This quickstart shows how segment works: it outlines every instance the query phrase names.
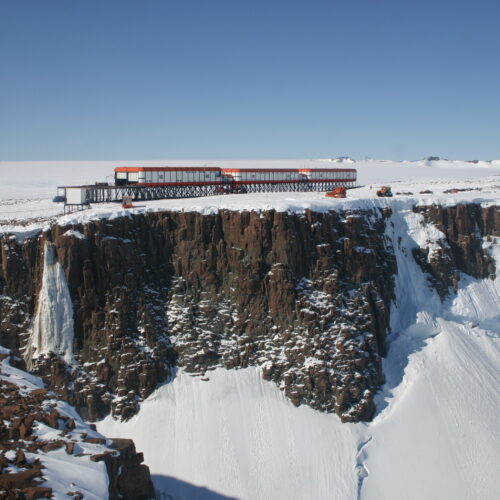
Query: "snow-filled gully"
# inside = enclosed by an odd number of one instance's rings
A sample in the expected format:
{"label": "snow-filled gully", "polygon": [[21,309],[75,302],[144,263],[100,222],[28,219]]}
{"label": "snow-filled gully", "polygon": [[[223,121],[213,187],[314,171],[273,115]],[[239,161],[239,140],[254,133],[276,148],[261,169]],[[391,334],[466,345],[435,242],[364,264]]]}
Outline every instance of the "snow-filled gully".
{"label": "snow-filled gully", "polygon": [[[387,225],[386,242],[392,246],[397,260],[396,299],[392,306],[390,349],[384,364],[386,382],[377,397],[378,414],[369,424],[341,424],[337,416],[324,414],[303,406],[295,408],[273,384],[264,381],[256,369],[230,370],[218,369],[208,373],[209,381],[187,375],[181,369],[173,381],[161,387],[144,402],[138,415],[124,423],[107,418],[97,426],[107,436],[133,438],[151,469],[158,492],[176,499],[337,499],[341,500],[458,499],[493,499],[500,490],[500,480],[496,468],[500,460],[500,439],[497,421],[500,397],[499,390],[500,274],[494,279],[478,280],[462,275],[458,293],[442,303],[412,256],[412,248],[419,246],[433,247],[443,235],[406,204],[392,202],[392,215]],[[488,248],[500,269],[500,242],[492,241]]]}
{"label": "snow-filled gully", "polygon": [[[495,498],[500,486],[496,468],[500,458],[500,438],[496,421],[499,407],[499,349],[500,272],[495,279],[477,280],[462,274],[457,295],[452,295],[442,304],[435,290],[428,286],[426,277],[412,257],[412,248],[425,246],[431,250],[443,236],[434,226],[425,223],[421,215],[403,207],[393,211],[387,235],[394,248],[398,269],[396,280],[396,299],[391,311],[391,336],[389,353],[384,363],[386,382],[378,396],[378,415],[365,428],[370,437],[362,449],[362,469],[365,475],[359,494],[360,499],[421,499],[458,499]],[[494,241],[488,246],[500,270],[500,242]]]}

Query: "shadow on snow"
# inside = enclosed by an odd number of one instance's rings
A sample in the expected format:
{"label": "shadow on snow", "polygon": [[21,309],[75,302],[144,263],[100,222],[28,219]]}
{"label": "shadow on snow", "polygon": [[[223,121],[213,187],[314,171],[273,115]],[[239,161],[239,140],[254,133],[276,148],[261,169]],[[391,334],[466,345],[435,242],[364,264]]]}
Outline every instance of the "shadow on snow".
{"label": "shadow on snow", "polygon": [[235,497],[226,496],[203,487],[194,485],[170,476],[167,476],[159,474],[153,474],[152,479],[154,484],[156,495],[156,500],[239,500]]}

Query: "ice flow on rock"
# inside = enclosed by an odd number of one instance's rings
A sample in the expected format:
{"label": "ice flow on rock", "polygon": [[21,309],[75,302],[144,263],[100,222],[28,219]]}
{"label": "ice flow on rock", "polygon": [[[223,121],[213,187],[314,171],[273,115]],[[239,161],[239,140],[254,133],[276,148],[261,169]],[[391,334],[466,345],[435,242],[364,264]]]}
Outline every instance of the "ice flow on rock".
{"label": "ice flow on rock", "polygon": [[28,360],[50,352],[61,354],[68,363],[73,359],[73,340],[74,336],[73,307],[65,274],[61,265],[57,262],[54,245],[47,241],[44,247],[44,267],[41,290],[38,299],[38,304],[31,334],[27,349],[27,356]]}

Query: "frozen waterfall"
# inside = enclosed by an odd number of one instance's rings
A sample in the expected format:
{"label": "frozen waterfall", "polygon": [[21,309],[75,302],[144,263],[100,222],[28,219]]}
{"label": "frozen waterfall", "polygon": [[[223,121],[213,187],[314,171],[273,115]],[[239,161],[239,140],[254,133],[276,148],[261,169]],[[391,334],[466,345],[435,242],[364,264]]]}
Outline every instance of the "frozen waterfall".
{"label": "frozen waterfall", "polygon": [[73,308],[65,274],[61,265],[57,262],[54,245],[46,240],[44,250],[44,268],[41,288],[38,299],[38,304],[32,329],[26,352],[29,361],[41,355],[51,352],[62,355],[69,364],[73,358],[73,341],[74,335]]}

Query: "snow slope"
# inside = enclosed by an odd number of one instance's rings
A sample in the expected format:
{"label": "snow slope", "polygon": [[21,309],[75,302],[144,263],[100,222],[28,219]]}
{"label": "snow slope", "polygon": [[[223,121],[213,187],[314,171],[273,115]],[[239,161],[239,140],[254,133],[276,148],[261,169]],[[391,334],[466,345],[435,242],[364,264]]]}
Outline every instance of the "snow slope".
{"label": "snow slope", "polygon": [[[499,403],[499,381],[498,372],[500,353],[498,340],[482,332],[474,332],[459,323],[438,319],[439,335],[427,341],[422,350],[412,353],[400,384],[393,392],[392,408],[387,409],[369,426],[372,439],[364,449],[365,457],[364,464],[369,474],[363,484],[362,499],[395,499],[404,498],[409,500],[432,499],[496,499],[500,490],[498,470],[500,462],[500,435],[498,425]],[[408,351],[410,341],[404,337],[390,347],[394,350]],[[395,356],[390,356],[385,367],[394,362]]]}
{"label": "snow slope", "polygon": [[[476,280],[462,275],[459,293],[442,304],[435,292],[428,287],[425,276],[413,260],[411,249],[418,245],[433,246],[443,235],[412,211],[408,202],[396,201],[387,235],[393,243],[398,265],[397,299],[392,308],[392,334],[389,354],[383,365],[387,381],[378,396],[376,418],[370,424],[341,424],[336,416],[322,414],[305,407],[294,408],[274,385],[262,380],[256,369],[210,372],[208,382],[180,372],[172,382],[161,387],[144,402],[138,415],[126,423],[115,422],[110,416],[98,425],[103,434],[132,437],[145,455],[145,460],[154,472],[156,488],[177,498],[224,498],[219,495],[243,499],[360,499],[364,500],[437,499],[496,499],[500,490],[500,427],[498,422],[500,375],[500,273],[496,279]],[[500,267],[500,241],[494,241],[489,248]],[[196,491],[186,489],[190,483],[200,486]]]}
{"label": "snow slope", "polygon": [[[169,482],[164,483],[159,475],[172,476],[197,485],[204,485],[214,491],[231,497],[268,499],[303,498],[355,498],[357,485],[355,456],[351,451],[356,448],[357,436],[355,426],[341,424],[339,420],[306,407],[295,408],[272,383],[264,381],[255,368],[235,371],[217,370],[209,373],[209,382],[180,372],[171,384],[164,385],[145,401],[139,415],[125,423],[116,422],[110,416],[97,426],[101,433],[117,436],[133,436],[137,446],[143,451],[154,478],[156,488],[177,498],[185,498],[182,483],[177,491],[167,490]],[[205,498],[202,490],[199,499]]]}
{"label": "snow slope", "polygon": [[[441,304],[436,292],[426,286],[425,277],[411,257],[411,248],[424,244],[431,247],[442,236],[433,226],[425,224],[421,215],[402,209],[393,215],[393,242],[402,241],[395,247],[399,272],[396,292],[397,300],[393,307],[391,328],[394,333],[384,366],[387,382],[377,404],[381,411],[368,428],[372,440],[363,448],[364,462],[368,474],[363,483],[362,498],[371,499],[495,499],[500,491],[499,465],[500,461],[500,428],[498,422],[500,406],[500,272],[495,279],[478,280],[462,275],[458,294]],[[495,241],[490,248],[498,269],[500,265],[500,241]]]}

